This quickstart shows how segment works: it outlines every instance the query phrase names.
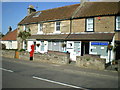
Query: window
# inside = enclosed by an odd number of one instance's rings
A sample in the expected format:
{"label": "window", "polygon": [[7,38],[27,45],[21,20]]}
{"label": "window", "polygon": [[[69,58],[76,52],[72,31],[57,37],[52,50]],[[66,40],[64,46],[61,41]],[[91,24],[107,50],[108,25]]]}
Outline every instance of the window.
{"label": "window", "polygon": [[23,49],[27,49],[27,41],[23,41]]}
{"label": "window", "polygon": [[24,31],[30,31],[30,29],[28,25],[24,25],[23,28]]}
{"label": "window", "polygon": [[116,30],[120,30],[120,16],[117,16],[116,19]]}
{"label": "window", "polygon": [[94,25],[93,20],[95,19],[91,18],[87,18],[86,23],[86,31],[89,31],[87,32],[91,31],[90,32],[93,31],[93,23]]}
{"label": "window", "polygon": [[41,13],[42,12],[38,12],[32,17],[38,17]]}
{"label": "window", "polygon": [[43,24],[41,23],[42,24],[38,24],[38,34],[42,34],[43,32]]}
{"label": "window", "polygon": [[26,29],[26,25],[24,25],[23,28],[24,32]]}
{"label": "window", "polygon": [[60,22],[55,22],[55,32],[60,32]]}

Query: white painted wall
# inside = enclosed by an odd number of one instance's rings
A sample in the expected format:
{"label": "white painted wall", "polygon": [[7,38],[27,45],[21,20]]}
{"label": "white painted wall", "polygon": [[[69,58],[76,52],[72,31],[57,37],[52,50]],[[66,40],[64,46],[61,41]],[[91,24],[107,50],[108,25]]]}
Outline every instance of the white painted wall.
{"label": "white painted wall", "polygon": [[[44,53],[48,52],[48,41],[44,41],[44,51],[41,51],[41,45],[42,45],[41,41],[36,41],[36,44],[40,44],[39,48],[37,45],[36,48],[35,53]],[[29,53],[31,50],[31,45],[34,44],[34,41],[31,40],[30,42],[28,39],[28,43],[27,50]]]}
{"label": "white painted wall", "polygon": [[18,44],[17,41],[1,41],[1,43],[5,44],[7,50],[8,49],[17,49],[18,48]]}
{"label": "white painted wall", "polygon": [[76,48],[80,48],[80,50],[79,54],[76,54],[75,49],[74,51],[75,43],[76,41],[67,41],[67,45],[66,52],[67,50],[70,54],[70,58],[72,61],[76,61],[76,56],[80,56],[81,54],[81,46],[81,41],[77,41],[78,42],[80,43],[79,45],[80,46]]}
{"label": "white painted wall", "polygon": [[28,41],[27,50],[29,53],[31,50],[31,45],[35,42],[31,41]]}

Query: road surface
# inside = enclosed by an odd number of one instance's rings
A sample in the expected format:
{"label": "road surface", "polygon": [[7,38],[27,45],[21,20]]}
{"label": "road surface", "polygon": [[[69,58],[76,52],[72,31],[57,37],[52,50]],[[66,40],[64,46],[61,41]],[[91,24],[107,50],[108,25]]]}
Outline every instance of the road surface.
{"label": "road surface", "polygon": [[5,58],[3,58],[2,61],[2,66],[0,69],[1,71],[2,69],[2,88],[78,88],[82,89],[99,88],[118,88],[118,77],[111,76],[111,77],[108,76],[92,75],[88,73],[89,74],[72,73],[68,71],[68,72],[62,69],[60,69],[58,68],[62,66],[60,65],[50,64],[40,64],[37,62],[27,61],[15,59]]}

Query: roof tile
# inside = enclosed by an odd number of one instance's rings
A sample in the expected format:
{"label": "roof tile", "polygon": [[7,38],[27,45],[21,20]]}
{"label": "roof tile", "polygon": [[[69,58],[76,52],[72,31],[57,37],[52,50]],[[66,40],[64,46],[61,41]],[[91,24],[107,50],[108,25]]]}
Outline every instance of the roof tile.
{"label": "roof tile", "polygon": [[15,31],[10,32],[3,37],[2,40],[2,41],[13,40],[17,40],[17,29],[13,30]]}
{"label": "roof tile", "polygon": [[[75,5],[71,5],[57,8],[51,9],[40,11],[34,13],[29,16],[27,16],[18,24],[24,24],[38,22],[45,21],[54,20],[67,19],[71,18],[72,15],[75,10],[80,4],[73,4]],[[40,12],[42,13],[37,17],[32,17],[37,13]]]}

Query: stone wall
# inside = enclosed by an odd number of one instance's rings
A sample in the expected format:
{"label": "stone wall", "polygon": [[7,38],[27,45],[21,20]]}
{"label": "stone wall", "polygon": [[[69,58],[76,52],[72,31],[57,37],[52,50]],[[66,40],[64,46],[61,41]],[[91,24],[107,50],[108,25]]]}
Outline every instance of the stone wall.
{"label": "stone wall", "polygon": [[101,16],[99,20],[98,17],[95,17],[94,20],[94,25],[95,23],[94,30],[96,32],[114,32],[115,26],[115,16],[103,16],[102,18]]}
{"label": "stone wall", "polygon": [[85,55],[83,56],[79,56],[77,57],[76,66],[86,68],[96,69],[100,70],[104,70],[105,68],[105,59],[98,58],[100,57],[98,56],[89,55]]}
{"label": "stone wall", "polygon": [[76,19],[72,20],[72,33],[76,33],[85,32],[85,19]]}
{"label": "stone wall", "polygon": [[115,32],[115,40],[120,41],[120,32]]}
{"label": "stone wall", "polygon": [[2,55],[1,53],[2,56],[10,58],[14,58],[15,56],[15,51],[13,50],[2,50]]}
{"label": "stone wall", "polygon": [[[34,61],[46,62],[58,64],[68,64],[69,62],[69,54],[68,53],[64,53],[60,52],[49,51],[48,53],[42,54],[38,53],[34,54]],[[23,52],[25,53],[21,52],[20,56],[20,60],[21,59],[29,60],[29,53],[27,52]]]}
{"label": "stone wall", "polygon": [[[41,53],[34,54],[34,58],[33,61],[38,62],[44,62],[58,64],[69,64],[70,56],[70,54],[68,53],[59,52],[55,51],[48,51],[48,53],[44,54],[39,54]],[[105,68],[105,59],[102,59],[98,57],[100,56],[89,55],[86,55],[82,56],[77,56],[76,64],[75,65],[79,67],[88,68],[100,70],[104,70]],[[15,51],[9,50],[3,50],[2,52],[2,56],[10,58],[15,58]],[[27,52],[19,52],[19,59],[24,60],[28,60],[29,62],[29,53]]]}
{"label": "stone wall", "polygon": [[[45,62],[59,64],[68,64],[69,62],[69,56],[70,58],[69,53],[65,53],[59,52],[49,51],[48,53],[44,54],[42,54],[38,53],[34,54],[34,60],[33,61],[41,62]],[[15,51],[7,50],[3,50],[2,52],[2,56],[10,58],[15,58]],[[19,52],[19,59],[25,60],[29,60],[30,56],[29,58],[29,53],[27,52]]]}

